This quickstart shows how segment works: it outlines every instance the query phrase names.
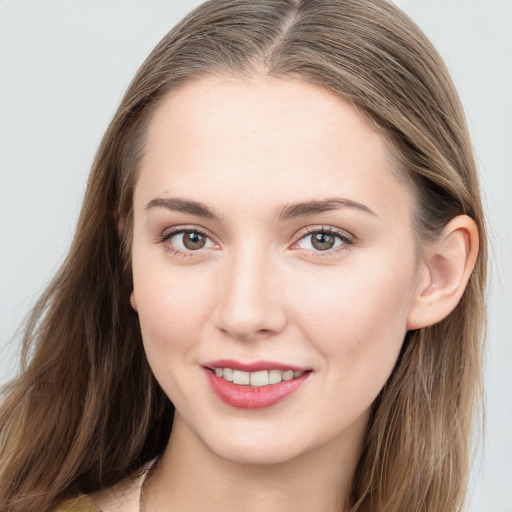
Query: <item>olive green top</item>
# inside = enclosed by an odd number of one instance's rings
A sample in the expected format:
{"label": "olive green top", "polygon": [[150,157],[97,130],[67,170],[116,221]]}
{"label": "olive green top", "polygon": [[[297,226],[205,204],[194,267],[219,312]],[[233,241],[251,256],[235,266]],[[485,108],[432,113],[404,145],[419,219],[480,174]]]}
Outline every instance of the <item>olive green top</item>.
{"label": "olive green top", "polygon": [[66,501],[62,503],[56,508],[51,512],[98,512],[98,510],[92,502],[87,496],[82,496],[75,499]]}

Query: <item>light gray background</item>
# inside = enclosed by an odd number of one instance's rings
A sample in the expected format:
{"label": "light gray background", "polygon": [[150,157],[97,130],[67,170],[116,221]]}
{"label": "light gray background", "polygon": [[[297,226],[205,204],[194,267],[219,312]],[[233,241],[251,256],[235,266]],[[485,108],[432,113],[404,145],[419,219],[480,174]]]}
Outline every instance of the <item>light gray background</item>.
{"label": "light gray background", "polygon": [[[0,0],[0,349],[0,384],[15,373],[17,344],[15,330],[41,290],[58,267],[71,239],[92,158],[101,137],[130,79],[145,56],[174,23],[199,2],[182,0],[152,1],[134,0]],[[488,348],[486,360],[487,426],[482,452],[476,459],[472,477],[469,512],[512,512],[512,337],[509,326],[512,308],[512,0],[395,0],[412,17],[434,42],[446,60],[458,86],[467,111],[479,163],[489,222],[492,247]]]}

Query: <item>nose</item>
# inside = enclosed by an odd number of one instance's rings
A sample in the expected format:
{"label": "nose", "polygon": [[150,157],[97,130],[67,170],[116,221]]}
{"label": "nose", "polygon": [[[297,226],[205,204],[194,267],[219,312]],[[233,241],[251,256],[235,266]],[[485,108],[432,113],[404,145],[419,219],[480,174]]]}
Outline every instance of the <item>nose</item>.
{"label": "nose", "polygon": [[226,260],[220,278],[219,287],[221,292],[214,317],[217,328],[236,339],[241,340],[259,339],[274,335],[283,330],[286,323],[286,319],[283,301],[284,294],[278,266],[267,253],[245,250],[243,254],[234,255]]}

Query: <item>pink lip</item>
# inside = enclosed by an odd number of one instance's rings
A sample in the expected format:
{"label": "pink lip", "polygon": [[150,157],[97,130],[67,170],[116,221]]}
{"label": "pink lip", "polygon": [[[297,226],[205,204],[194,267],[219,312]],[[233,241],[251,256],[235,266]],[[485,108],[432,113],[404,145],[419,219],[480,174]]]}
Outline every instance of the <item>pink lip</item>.
{"label": "pink lip", "polygon": [[[211,388],[215,395],[225,403],[236,408],[247,409],[259,409],[269,407],[281,401],[297,391],[310,375],[310,371],[305,372],[300,376],[288,381],[281,381],[280,383],[257,387],[235,384],[217,376],[211,369],[210,363],[203,368]],[[267,365],[262,368],[259,362],[249,366],[257,368],[250,370],[246,369],[248,365],[243,364],[233,365],[233,361],[225,365],[226,361],[222,361],[222,365],[216,366],[212,366],[215,368],[226,368],[239,369],[243,371],[258,371],[264,369],[278,369],[275,364],[271,365]],[[283,370],[290,370],[294,367],[287,367]],[[303,371],[300,368],[293,371]]]}
{"label": "pink lip", "polygon": [[309,370],[309,368],[301,367],[269,361],[240,362],[240,361],[224,359],[225,360],[217,360],[204,363],[203,366],[211,369],[220,368],[230,368],[234,370],[239,370],[249,372],[261,371],[266,370],[275,369],[283,371],[291,370],[295,372]]}

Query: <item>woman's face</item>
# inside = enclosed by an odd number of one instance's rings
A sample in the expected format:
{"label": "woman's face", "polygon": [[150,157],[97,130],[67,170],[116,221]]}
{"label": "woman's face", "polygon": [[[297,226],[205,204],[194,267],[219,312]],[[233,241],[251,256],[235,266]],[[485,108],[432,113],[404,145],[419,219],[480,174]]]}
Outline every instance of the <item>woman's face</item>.
{"label": "woman's face", "polygon": [[418,286],[420,269],[412,226],[412,196],[394,174],[384,138],[352,106],[322,88],[300,82],[256,77],[250,82],[215,77],[198,81],[169,96],[159,107],[149,127],[147,146],[134,194],[133,283],[132,301],[138,312],[146,354],[157,379],[176,407],[176,427],[218,456],[241,462],[264,463],[285,461],[320,448],[350,451],[359,446],[372,404],[393,369],[405,335]]}

